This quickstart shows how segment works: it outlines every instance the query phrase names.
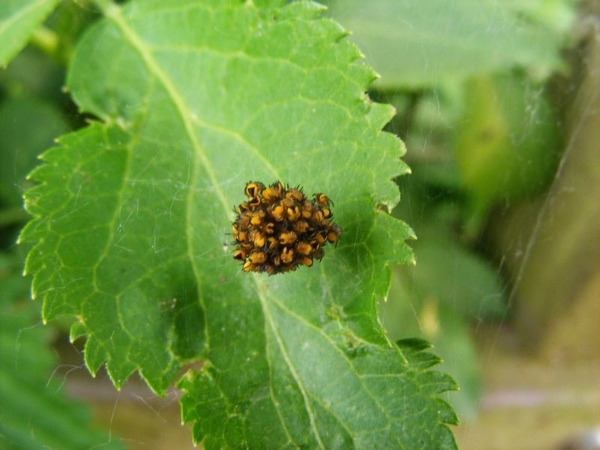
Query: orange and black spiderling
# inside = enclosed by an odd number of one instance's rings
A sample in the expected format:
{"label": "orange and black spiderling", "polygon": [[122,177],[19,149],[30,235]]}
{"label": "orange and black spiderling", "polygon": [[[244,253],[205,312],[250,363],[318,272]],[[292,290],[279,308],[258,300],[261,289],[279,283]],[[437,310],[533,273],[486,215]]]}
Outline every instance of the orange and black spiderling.
{"label": "orange and black spiderling", "polygon": [[244,190],[247,200],[235,209],[237,216],[232,225],[232,229],[236,247],[233,253],[233,258],[241,262],[243,270],[247,272],[266,272],[270,275],[296,270],[300,266],[312,267],[314,259],[321,260],[324,255],[323,246],[329,243],[337,244],[341,233],[341,227],[331,222],[333,215],[331,209],[333,202],[323,193],[315,194],[312,199],[307,198],[300,187],[291,188],[277,181],[268,186],[258,181],[247,182]]}

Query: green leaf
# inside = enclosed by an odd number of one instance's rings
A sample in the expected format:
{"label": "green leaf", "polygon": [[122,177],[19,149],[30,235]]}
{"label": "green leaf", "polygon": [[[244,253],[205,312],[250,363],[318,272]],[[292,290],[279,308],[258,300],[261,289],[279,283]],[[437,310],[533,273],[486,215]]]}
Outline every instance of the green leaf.
{"label": "green leaf", "polygon": [[[201,362],[201,368],[190,369],[178,384],[186,392],[182,400],[184,420],[194,421],[194,438],[208,448],[273,447],[454,448],[453,436],[445,424],[457,421],[452,411],[436,395],[455,386],[449,378],[421,365],[421,352],[389,343],[377,319],[376,300],[388,293],[390,278],[388,264],[412,262],[412,253],[404,241],[414,235],[408,226],[381,211],[398,203],[399,191],[391,179],[409,170],[400,159],[404,147],[395,137],[380,130],[393,114],[392,108],[371,102],[363,93],[375,74],[358,61],[361,52],[344,38],[347,33],[331,20],[318,18],[321,8],[310,2],[293,3],[281,8],[261,8],[249,1],[143,1],[103,6],[106,17],[82,38],[69,71],[68,86],[80,108],[103,120],[60,139],[58,146],[42,155],[45,163],[30,175],[40,184],[27,192],[27,209],[34,215],[20,239],[37,241],[27,260],[26,272],[35,274],[32,292],[43,299],[45,321],[67,314],[76,318],[71,337],[87,336],[84,358],[93,373],[104,363],[117,388],[137,369],[154,390],[162,394],[185,363]],[[338,246],[327,246],[322,262],[285,275],[247,274],[231,256],[232,206],[243,201],[243,188],[247,180],[276,181],[303,186],[307,193],[324,192],[335,201],[334,220],[344,229]]]}
{"label": "green leaf", "polygon": [[0,66],[4,66],[24,47],[35,28],[37,28],[60,0],[3,0],[0,6]]}
{"label": "green leaf", "polygon": [[123,447],[120,442],[91,427],[88,410],[66,397],[59,380],[50,376],[56,361],[48,345],[51,330],[41,327],[38,307],[27,298],[28,285],[20,274],[20,266],[13,257],[4,254],[0,256],[0,358],[0,447],[4,450],[38,449],[43,448],[73,450],[88,448],[118,449]]}
{"label": "green leaf", "polygon": [[442,80],[454,79],[506,69],[511,66],[526,67],[537,76],[543,77],[561,66],[560,49],[564,41],[564,34],[556,33],[555,26],[548,24],[548,19],[541,19],[537,22],[521,16],[514,5],[506,5],[502,2],[484,2],[477,0],[458,0],[450,2],[435,0],[408,1],[382,0],[367,2],[360,0],[329,0],[330,15],[352,31],[352,40],[357,43],[366,54],[369,62],[383,76],[376,85],[381,88],[411,88],[430,87]]}
{"label": "green leaf", "polygon": [[422,299],[434,299],[448,308],[470,320],[501,319],[506,313],[506,307],[504,289],[496,270],[482,258],[457,243],[455,238],[443,227],[434,225],[423,226],[419,233],[420,239],[415,245],[415,252],[417,256],[417,265],[400,269],[404,284]]}

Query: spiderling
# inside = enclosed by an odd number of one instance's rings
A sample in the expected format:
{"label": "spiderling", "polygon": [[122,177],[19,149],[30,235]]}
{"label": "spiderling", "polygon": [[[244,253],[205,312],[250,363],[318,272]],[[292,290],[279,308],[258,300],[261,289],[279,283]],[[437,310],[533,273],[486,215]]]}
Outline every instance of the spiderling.
{"label": "spiderling", "polygon": [[246,272],[266,272],[270,275],[296,270],[298,266],[312,266],[314,259],[321,260],[324,255],[323,247],[328,243],[337,244],[341,233],[341,227],[331,222],[333,215],[331,209],[333,202],[323,193],[314,194],[312,201],[307,198],[300,187],[291,188],[277,181],[268,186],[258,181],[251,181],[246,184],[244,191],[248,200],[235,209],[237,217],[231,225],[236,247],[233,253],[233,258],[242,262],[242,269]]}

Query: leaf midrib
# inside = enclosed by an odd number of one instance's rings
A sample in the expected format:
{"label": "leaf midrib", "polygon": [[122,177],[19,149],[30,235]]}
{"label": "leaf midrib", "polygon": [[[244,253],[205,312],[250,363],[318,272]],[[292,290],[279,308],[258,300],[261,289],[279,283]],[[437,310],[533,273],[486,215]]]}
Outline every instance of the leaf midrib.
{"label": "leaf midrib", "polygon": [[121,13],[122,9],[115,5],[110,7],[104,8],[104,13],[108,19],[112,20],[117,26],[136,51],[140,54],[150,73],[154,75],[162,85],[175,105],[195,153],[206,170],[216,192],[219,200],[226,212],[229,208],[226,197],[217,180],[216,174],[210,161],[194,130],[191,110],[187,105],[184,99],[170,79],[157,62],[149,48],[129,26],[122,17]]}
{"label": "leaf midrib", "polygon": [[[149,71],[162,85],[173,102],[180,116],[195,153],[207,172],[219,200],[225,212],[229,211],[227,199],[217,180],[215,171],[194,130],[192,115],[186,103],[170,79],[155,59],[151,51],[126,22],[121,14],[122,8],[112,3],[104,3],[103,0],[99,2],[105,16],[113,22],[122,33],[124,37],[140,55]],[[267,297],[261,288],[262,284],[254,277],[257,293],[260,299],[263,311],[268,323],[276,338],[287,365],[303,396],[305,405],[309,416],[312,430],[320,448],[326,448],[319,434],[315,419],[315,414],[312,410],[308,393],[286,349],[269,309]],[[194,186],[198,175],[198,163],[195,162],[191,181]],[[194,269],[197,280],[200,281],[200,274],[195,264]],[[193,191],[191,188],[188,197],[188,207],[192,204],[191,197]],[[192,225],[188,222],[186,230],[193,230]],[[193,261],[191,249],[189,250],[190,260]],[[191,215],[188,210],[187,218],[189,222]],[[188,237],[188,248],[191,241]]]}

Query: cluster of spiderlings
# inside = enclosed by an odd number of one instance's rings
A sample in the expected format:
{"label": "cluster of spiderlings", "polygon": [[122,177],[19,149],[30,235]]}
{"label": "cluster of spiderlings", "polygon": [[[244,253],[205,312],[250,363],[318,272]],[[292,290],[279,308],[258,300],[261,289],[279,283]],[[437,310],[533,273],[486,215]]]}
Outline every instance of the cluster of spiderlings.
{"label": "cluster of spiderlings", "polygon": [[298,266],[312,266],[314,259],[322,260],[323,254],[323,246],[329,243],[337,243],[341,232],[340,227],[331,222],[332,214],[331,209],[332,203],[326,195],[321,193],[314,195],[313,200],[309,200],[300,188],[291,188],[277,181],[266,187],[263,183],[253,181],[246,184],[245,191],[248,200],[236,208],[237,217],[232,226],[236,247],[233,253],[233,258],[243,262],[242,269],[247,272],[266,272],[270,275],[296,270]]}

